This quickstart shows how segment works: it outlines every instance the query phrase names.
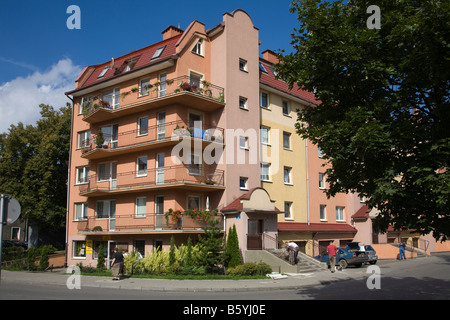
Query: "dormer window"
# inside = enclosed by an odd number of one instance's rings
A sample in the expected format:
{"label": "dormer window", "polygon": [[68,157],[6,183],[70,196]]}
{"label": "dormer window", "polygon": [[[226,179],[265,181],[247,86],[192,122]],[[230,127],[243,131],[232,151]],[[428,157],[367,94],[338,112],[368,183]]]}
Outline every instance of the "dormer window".
{"label": "dormer window", "polygon": [[102,78],[106,73],[109,69],[111,67],[107,66],[109,67],[105,67],[102,71],[98,77],[98,78]]}
{"label": "dormer window", "polygon": [[153,55],[151,59],[152,59],[152,60],[160,57],[166,46],[161,46],[163,47],[158,48]]}
{"label": "dormer window", "polygon": [[191,51],[192,53],[203,56],[203,39],[200,38],[194,46]]}
{"label": "dormer window", "polygon": [[134,66],[138,60],[139,58],[140,57],[136,57],[131,59],[130,59],[126,61],[125,62],[126,66],[124,70],[124,72],[126,72],[131,71]]}

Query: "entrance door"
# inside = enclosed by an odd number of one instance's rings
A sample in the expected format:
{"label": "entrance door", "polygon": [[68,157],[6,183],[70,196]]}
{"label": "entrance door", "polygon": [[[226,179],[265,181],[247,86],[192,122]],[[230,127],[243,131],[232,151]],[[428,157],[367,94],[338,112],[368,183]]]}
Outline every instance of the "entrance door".
{"label": "entrance door", "polygon": [[107,261],[106,259],[107,265],[107,269],[111,269],[111,264],[112,258],[114,251],[114,250],[116,246],[116,241],[110,240],[108,240],[107,251]]}
{"label": "entrance door", "polygon": [[263,220],[259,219],[259,220],[254,219],[256,220],[251,219],[253,220],[248,220],[248,224],[247,245],[247,249],[250,250],[261,250],[263,247],[262,243],[263,225]]}

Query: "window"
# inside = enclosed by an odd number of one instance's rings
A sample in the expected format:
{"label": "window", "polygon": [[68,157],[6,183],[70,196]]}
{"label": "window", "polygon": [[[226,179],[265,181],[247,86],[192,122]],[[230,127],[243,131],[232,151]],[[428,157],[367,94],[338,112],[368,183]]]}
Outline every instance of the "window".
{"label": "window", "polygon": [[245,71],[245,72],[249,71],[247,69],[247,61],[243,59],[240,58],[239,61],[239,68],[241,71]]}
{"label": "window", "polygon": [[163,215],[164,213],[164,196],[155,196],[155,214]]}
{"label": "window", "polygon": [[78,133],[78,148],[86,148],[90,147],[90,137],[91,133],[90,130],[86,130]]}
{"label": "window", "polygon": [[146,215],[146,197],[138,197],[140,198],[136,198],[136,210],[135,215],[136,213],[136,217],[145,217]]}
{"label": "window", "polygon": [[203,39],[200,38],[196,43],[192,49],[191,52],[196,54],[199,55],[203,56]]}
{"label": "window", "polygon": [[138,123],[138,135],[147,135],[148,133],[148,117],[141,117],[143,118],[139,118]]}
{"label": "window", "polygon": [[264,92],[260,92],[260,107],[268,109],[269,105],[269,101],[268,94]]}
{"label": "window", "polygon": [[240,177],[239,180],[240,189],[243,190],[248,190],[248,178],[246,177]]}
{"label": "window", "polygon": [[283,132],[283,148],[289,150],[291,150],[290,137],[291,139],[291,133],[285,132]]}
{"label": "window", "polygon": [[342,207],[336,206],[336,221],[345,221],[344,218],[344,207]]}
{"label": "window", "polygon": [[107,162],[109,163],[104,163],[98,164],[97,169],[97,181],[109,181],[111,178],[112,180],[116,179],[117,173],[117,163],[115,162]]}
{"label": "window", "polygon": [[189,167],[188,165],[189,170],[189,174],[194,175],[200,175],[201,173],[201,157],[197,155],[192,155],[191,153],[191,157]]}
{"label": "window", "polygon": [[159,97],[163,97],[166,96],[167,88],[167,74],[165,73],[163,73],[159,75],[159,80],[160,84],[159,86],[158,95]]}
{"label": "window", "polygon": [[188,196],[187,201],[188,201],[187,206],[188,210],[196,210],[194,209],[200,210],[201,208],[201,200],[200,196]]}
{"label": "window", "polygon": [[267,74],[267,71],[262,63],[259,63],[259,65],[260,71]]}
{"label": "window", "polygon": [[260,139],[261,144],[269,145],[270,143],[269,139],[269,135],[270,129],[267,127],[265,127],[261,126],[260,131]]}
{"label": "window", "polygon": [[239,139],[239,145],[241,149],[243,149],[248,150],[249,148],[248,141],[248,137],[246,137],[240,136]]}
{"label": "window", "polygon": [[242,109],[248,110],[247,103],[247,98],[243,97],[240,96],[239,99],[239,107]]}
{"label": "window", "polygon": [[120,88],[114,88],[116,89],[109,90],[102,93],[102,101],[103,101],[109,104],[110,108],[114,110],[119,108],[120,104]]}
{"label": "window", "polygon": [[135,240],[134,243],[134,250],[140,253],[143,258],[145,255],[145,240]]}
{"label": "window", "polygon": [[107,72],[110,68],[108,65],[107,67],[105,67],[99,75],[98,78],[100,78],[104,77]]}
{"label": "window", "polygon": [[322,221],[326,221],[326,205],[320,205],[320,220]]}
{"label": "window", "polygon": [[79,114],[87,114],[91,109],[93,103],[94,97],[92,96],[88,97],[83,97],[81,101],[80,106]]}
{"label": "window", "polygon": [[74,241],[73,244],[73,257],[76,258],[85,258],[86,256],[86,241]]}
{"label": "window", "polygon": [[191,72],[189,77],[190,79],[190,84],[192,88],[194,91],[198,88],[200,88],[200,85],[202,80],[202,76],[198,74],[194,73]]}
{"label": "window", "polygon": [[135,58],[130,59],[124,62],[125,65],[126,63],[126,66],[123,72],[127,72],[132,70],[132,69],[136,63],[138,61],[139,57],[135,57]]}
{"label": "window", "polygon": [[96,208],[97,212],[96,213],[96,218],[111,218],[115,217],[116,205],[116,201],[114,200],[106,200],[104,201],[97,201]]}
{"label": "window", "polygon": [[290,114],[290,105],[288,101],[284,100],[282,102],[282,111],[283,115],[289,116]]}
{"label": "window", "polygon": [[89,166],[85,166],[81,167],[77,167],[76,170],[76,184],[81,184],[88,183],[89,181]]}
{"label": "window", "polygon": [[325,184],[324,175],[323,173],[319,173],[319,188],[321,189],[325,189]]}
{"label": "window", "polygon": [[103,145],[110,146],[111,150],[117,148],[118,144],[118,124],[114,124],[109,126],[101,127],[102,133],[103,133],[104,141]]}
{"label": "window", "polygon": [[292,219],[292,202],[284,202],[285,218],[286,219]]}
{"label": "window", "polygon": [[20,227],[11,227],[11,239],[9,240],[18,241],[20,240]]}
{"label": "window", "polygon": [[261,180],[264,181],[270,181],[270,164],[266,163],[261,163]]}
{"label": "window", "polygon": [[140,80],[139,89],[139,96],[145,96],[149,94],[150,84],[150,79],[148,78],[146,79],[144,79]]}
{"label": "window", "polygon": [[147,174],[147,156],[137,157],[137,176],[146,176]]}
{"label": "window", "polygon": [[322,151],[320,147],[318,147],[318,157],[321,158],[323,157],[323,155]]}
{"label": "window", "polygon": [[87,219],[88,214],[87,209],[88,211],[88,203],[86,202],[84,203],[75,203],[75,220],[83,220]]}
{"label": "window", "polygon": [[284,167],[284,184],[290,184],[288,185],[292,184],[291,178],[291,174],[292,168],[288,167]]}
{"label": "window", "polygon": [[93,256],[94,259],[98,259],[99,249],[101,244],[103,248],[103,253],[104,257],[107,257],[108,253],[108,245],[107,241],[94,241]]}
{"label": "window", "polygon": [[160,47],[156,50],[151,59],[155,59],[160,57],[166,46],[161,46],[163,47]]}

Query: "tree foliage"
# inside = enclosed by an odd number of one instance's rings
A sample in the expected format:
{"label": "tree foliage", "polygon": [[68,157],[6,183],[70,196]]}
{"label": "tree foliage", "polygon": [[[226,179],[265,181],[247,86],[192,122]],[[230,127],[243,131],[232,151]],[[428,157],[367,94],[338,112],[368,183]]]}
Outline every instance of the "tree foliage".
{"label": "tree foliage", "polygon": [[235,267],[238,265],[242,264],[242,260],[239,247],[237,231],[236,232],[236,227],[233,223],[233,227],[230,227],[228,233],[226,246],[224,256],[225,254],[225,265],[228,267]]}
{"label": "tree foliage", "polygon": [[71,113],[70,104],[56,111],[52,106],[41,104],[40,108],[41,118],[34,127],[30,125],[24,126],[22,122],[11,126],[7,132],[0,134],[0,192],[14,196],[21,204],[21,219],[29,218],[30,222],[44,228],[56,229],[64,227],[66,211],[67,176],[69,153]]}
{"label": "tree foliage", "polygon": [[[300,25],[292,34],[293,53],[284,55],[282,50],[279,56],[278,75],[292,87],[294,83],[316,95],[318,105],[298,111],[297,131],[304,138],[318,144],[331,166],[326,172],[329,185],[327,196],[333,196],[340,192],[355,192],[367,198],[369,207],[378,209],[379,213],[374,222],[380,231],[386,231],[390,224],[397,230],[412,229],[424,234],[432,232],[436,239],[444,239],[450,235],[450,180],[449,175],[450,143],[449,126],[450,118],[450,1],[425,1],[400,0],[394,1],[333,1],[301,0],[292,2],[291,12],[297,14]],[[371,4],[377,4],[381,12],[381,29],[369,29],[365,23],[370,16],[366,11]]]}

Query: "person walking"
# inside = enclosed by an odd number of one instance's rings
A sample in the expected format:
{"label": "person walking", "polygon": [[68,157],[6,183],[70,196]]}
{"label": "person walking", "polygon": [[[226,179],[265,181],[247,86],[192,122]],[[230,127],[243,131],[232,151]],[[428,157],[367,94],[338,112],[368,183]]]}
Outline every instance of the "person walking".
{"label": "person walking", "polygon": [[330,266],[330,270],[333,274],[335,272],[336,256],[337,247],[334,244],[334,240],[331,240],[329,245],[327,246],[327,250],[329,257]]}
{"label": "person walking", "polygon": [[399,260],[402,260],[402,258],[406,260],[405,249],[405,245],[402,241],[399,246]]}
{"label": "person walking", "polygon": [[124,273],[123,272],[124,256],[119,251],[117,247],[115,247],[113,256],[112,257],[112,261],[111,265],[112,269],[113,280],[120,280],[120,275]]}

